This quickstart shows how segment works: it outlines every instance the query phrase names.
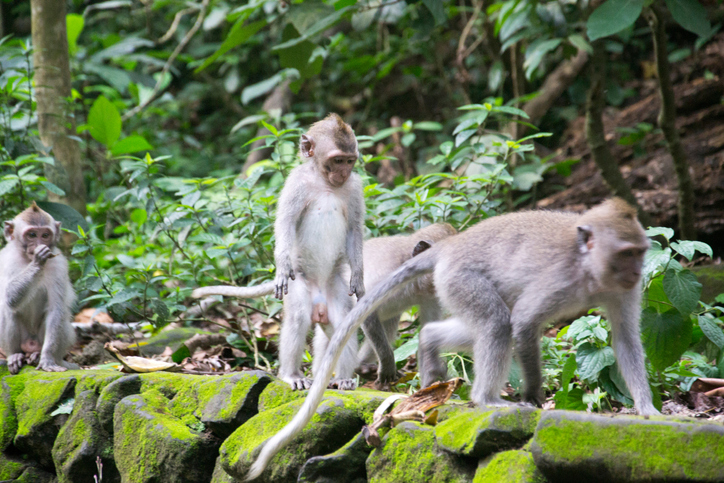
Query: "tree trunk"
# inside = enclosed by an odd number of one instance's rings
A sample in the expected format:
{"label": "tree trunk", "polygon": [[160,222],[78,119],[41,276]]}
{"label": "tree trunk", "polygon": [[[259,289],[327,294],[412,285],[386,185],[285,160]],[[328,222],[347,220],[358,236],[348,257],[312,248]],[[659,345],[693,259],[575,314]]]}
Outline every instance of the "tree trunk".
{"label": "tree trunk", "polygon": [[670,77],[670,69],[667,51],[667,38],[663,21],[662,8],[656,3],[645,11],[653,36],[654,51],[661,101],[661,107],[658,119],[658,123],[664,135],[668,149],[672,157],[678,183],[678,220],[681,239],[696,240],[694,201],[694,192],[687,159],[675,124],[676,118],[676,108],[673,88]]}
{"label": "tree trunk", "polygon": [[644,226],[650,226],[650,218],[647,213],[642,210],[632,192],[621,174],[618,164],[606,142],[603,122],[605,65],[605,53],[602,40],[592,42],[594,52],[591,58],[589,71],[590,87],[587,97],[586,108],[586,138],[593,158],[601,173],[606,184],[614,195],[623,198],[633,206],[637,206],[639,219]]}
{"label": "tree trunk", "polygon": [[86,193],[82,168],[80,145],[68,136],[75,135],[75,124],[72,112],[66,100],[71,97],[71,82],[66,27],[66,0],[31,0],[33,59],[34,64],[39,134],[43,144],[51,148],[55,162],[55,166],[46,165],[45,175],[52,182],[64,190],[66,194],[63,198],[49,192],[49,198],[53,201],[60,201],[68,204],[82,214],[86,214]]}

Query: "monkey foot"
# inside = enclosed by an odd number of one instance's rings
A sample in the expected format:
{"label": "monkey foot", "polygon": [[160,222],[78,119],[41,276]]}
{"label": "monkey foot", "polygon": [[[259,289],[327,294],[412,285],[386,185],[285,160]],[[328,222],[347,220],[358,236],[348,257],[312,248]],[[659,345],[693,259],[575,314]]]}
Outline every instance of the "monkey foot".
{"label": "monkey foot", "polygon": [[37,366],[40,360],[40,352],[30,352],[26,357],[26,364],[34,366]]}
{"label": "monkey foot", "polygon": [[53,362],[48,362],[42,361],[38,364],[37,368],[44,371],[49,372],[63,372],[68,370],[67,368],[59,365]]}
{"label": "monkey foot", "polygon": [[355,380],[351,379],[336,379],[332,380],[328,386],[328,388],[333,389],[348,390],[352,390],[356,389],[357,385]]}
{"label": "monkey foot", "polygon": [[295,378],[287,381],[291,387],[293,391],[300,390],[309,389],[313,382],[310,378]]}
{"label": "monkey foot", "polygon": [[375,381],[374,385],[377,390],[386,391],[390,391],[393,384],[404,376],[403,372],[395,371],[390,374],[379,374],[377,379]]}
{"label": "monkey foot", "polygon": [[7,363],[10,374],[17,374],[23,366],[25,361],[23,353],[16,353],[10,355],[7,359]]}
{"label": "monkey foot", "polygon": [[498,398],[489,400],[484,400],[480,402],[476,402],[476,406],[487,407],[504,407],[511,406],[511,402]]}

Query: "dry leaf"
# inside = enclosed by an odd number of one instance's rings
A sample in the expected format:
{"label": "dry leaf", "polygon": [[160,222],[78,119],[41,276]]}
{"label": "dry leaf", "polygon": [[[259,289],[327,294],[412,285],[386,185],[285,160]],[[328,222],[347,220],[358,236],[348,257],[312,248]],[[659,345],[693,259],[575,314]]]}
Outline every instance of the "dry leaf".
{"label": "dry leaf", "polygon": [[106,343],[104,347],[113,355],[114,355],[128,372],[141,373],[145,373],[161,371],[177,371],[181,368],[175,363],[164,362],[146,358],[133,356],[124,356],[110,343]]}

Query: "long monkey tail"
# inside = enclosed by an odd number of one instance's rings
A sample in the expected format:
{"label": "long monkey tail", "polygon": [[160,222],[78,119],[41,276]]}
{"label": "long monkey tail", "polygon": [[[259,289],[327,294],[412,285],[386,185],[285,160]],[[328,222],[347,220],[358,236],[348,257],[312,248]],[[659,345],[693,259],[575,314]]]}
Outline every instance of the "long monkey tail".
{"label": "long monkey tail", "polygon": [[245,287],[223,286],[224,285],[203,287],[195,289],[192,293],[192,297],[199,298],[211,295],[219,295],[243,298],[255,298],[267,295],[273,294],[275,290],[275,283],[273,282],[267,282],[260,285],[249,287]]}
{"label": "long monkey tail", "polygon": [[343,348],[365,319],[386,301],[392,297],[401,286],[425,274],[433,271],[437,262],[437,250],[433,247],[406,262],[364,296],[348,314],[342,324],[336,327],[318,371],[314,376],[314,381],[303,404],[291,422],[289,423],[265,443],[246,476],[245,481],[250,481],[259,477],[266,468],[272,458],[300,432],[311,419],[321,401]]}

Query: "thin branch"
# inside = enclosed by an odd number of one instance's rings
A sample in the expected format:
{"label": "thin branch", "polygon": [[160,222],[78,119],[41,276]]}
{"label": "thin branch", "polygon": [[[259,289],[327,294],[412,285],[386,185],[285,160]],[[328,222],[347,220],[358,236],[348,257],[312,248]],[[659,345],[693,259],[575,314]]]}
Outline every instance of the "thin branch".
{"label": "thin branch", "polygon": [[199,14],[196,21],[170,56],[162,69],[161,74],[150,96],[143,102],[123,115],[122,120],[126,120],[136,115],[144,109],[158,97],[162,89],[161,87],[166,75],[170,69],[171,65],[196,33],[203,23],[210,0],[203,0],[200,9]]}
{"label": "thin branch", "polygon": [[172,23],[168,31],[162,37],[158,39],[157,43],[160,44],[167,42],[173,35],[176,31],[179,25],[181,20],[184,16],[193,12],[194,8],[187,8],[180,11],[176,14]]}

